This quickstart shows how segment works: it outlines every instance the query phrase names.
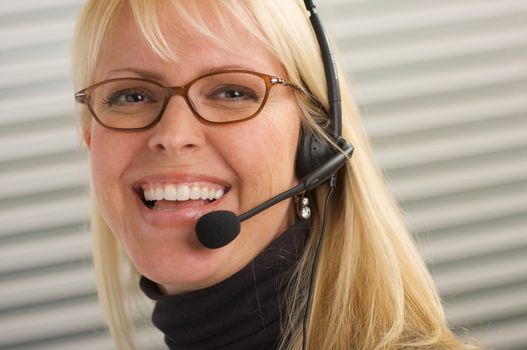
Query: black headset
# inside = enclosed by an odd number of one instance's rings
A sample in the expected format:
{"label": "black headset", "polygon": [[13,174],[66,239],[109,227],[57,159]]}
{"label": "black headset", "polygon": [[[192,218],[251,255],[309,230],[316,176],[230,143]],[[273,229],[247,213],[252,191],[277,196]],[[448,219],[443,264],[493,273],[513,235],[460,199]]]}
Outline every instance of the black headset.
{"label": "black headset", "polygon": [[[310,12],[310,20],[316,35],[322,57],[325,72],[329,106],[328,116],[331,122],[328,127],[323,127],[327,134],[343,152],[349,156],[341,159],[342,163],[341,166],[347,161],[353,150],[353,146],[341,137],[342,129],[342,118],[341,99],[338,76],[333,54],[326,34],[319,18],[316,12],[316,7],[313,0],[304,0],[305,7]],[[322,135],[317,134],[312,131],[305,131],[302,127],[301,129],[295,166],[297,178],[301,179],[315,170],[323,166],[334,156],[341,151],[326,141]]]}

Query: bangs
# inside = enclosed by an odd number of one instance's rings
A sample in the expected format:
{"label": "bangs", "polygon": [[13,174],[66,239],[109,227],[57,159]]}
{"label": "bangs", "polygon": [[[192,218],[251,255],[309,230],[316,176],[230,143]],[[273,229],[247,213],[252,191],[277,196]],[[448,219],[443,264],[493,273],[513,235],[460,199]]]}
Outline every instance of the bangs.
{"label": "bangs", "polygon": [[[179,62],[184,53],[185,47],[174,47],[171,43],[174,36],[182,34],[205,47],[209,44],[218,45],[227,50],[232,49],[224,38],[238,37],[242,38],[248,34],[253,36],[276,56],[271,44],[264,34],[258,22],[253,15],[250,2],[244,1],[229,1],[228,6],[222,1],[205,1],[173,0],[165,2],[136,0],[131,0],[129,4],[132,15],[143,36],[154,52],[163,60],[175,62]],[[248,33],[239,33],[239,26],[232,26],[233,22],[238,24]],[[174,11],[166,11],[165,6],[171,6]]]}

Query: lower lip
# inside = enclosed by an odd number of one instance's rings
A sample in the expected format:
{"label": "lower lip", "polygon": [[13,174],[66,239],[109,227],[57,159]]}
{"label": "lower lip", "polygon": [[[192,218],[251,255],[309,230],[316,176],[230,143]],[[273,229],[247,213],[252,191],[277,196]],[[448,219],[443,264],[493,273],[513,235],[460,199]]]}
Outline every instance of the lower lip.
{"label": "lower lip", "polygon": [[189,205],[172,211],[162,210],[155,210],[147,208],[138,195],[134,193],[135,200],[145,221],[151,225],[163,228],[193,224],[202,216],[211,211],[215,210],[219,203],[223,198],[223,197],[211,203],[203,205],[197,202],[195,206]]}

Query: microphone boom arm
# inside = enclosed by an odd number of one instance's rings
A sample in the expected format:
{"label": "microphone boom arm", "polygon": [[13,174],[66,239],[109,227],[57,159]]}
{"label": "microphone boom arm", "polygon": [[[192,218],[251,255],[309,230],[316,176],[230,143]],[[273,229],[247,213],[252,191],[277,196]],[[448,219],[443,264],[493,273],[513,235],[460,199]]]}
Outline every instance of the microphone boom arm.
{"label": "microphone boom arm", "polygon": [[244,221],[278,203],[284,200],[299,194],[305,191],[311,190],[325,181],[333,174],[337,172],[346,162],[351,156],[354,149],[352,145],[348,143],[346,143],[343,150],[334,155],[326,164],[320,168],[307,175],[301,180],[299,184],[292,188],[283,192],[246,212],[238,216],[240,222]]}
{"label": "microphone boom arm", "polygon": [[269,200],[261,204],[242,214],[238,217],[241,222],[246,220],[272,206],[284,200],[294,196],[301,193],[305,191],[305,184],[301,182],[296,186],[290,189],[283,192]]}

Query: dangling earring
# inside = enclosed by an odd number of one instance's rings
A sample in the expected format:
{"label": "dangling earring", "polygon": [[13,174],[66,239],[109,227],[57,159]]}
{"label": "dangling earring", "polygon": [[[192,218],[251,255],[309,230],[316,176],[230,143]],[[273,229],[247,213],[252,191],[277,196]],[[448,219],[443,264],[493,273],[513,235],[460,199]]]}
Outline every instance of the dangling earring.
{"label": "dangling earring", "polygon": [[309,219],[311,216],[311,210],[309,206],[309,200],[305,195],[305,193],[302,193],[302,194],[295,196],[296,208],[297,214],[300,218],[305,219]]}

